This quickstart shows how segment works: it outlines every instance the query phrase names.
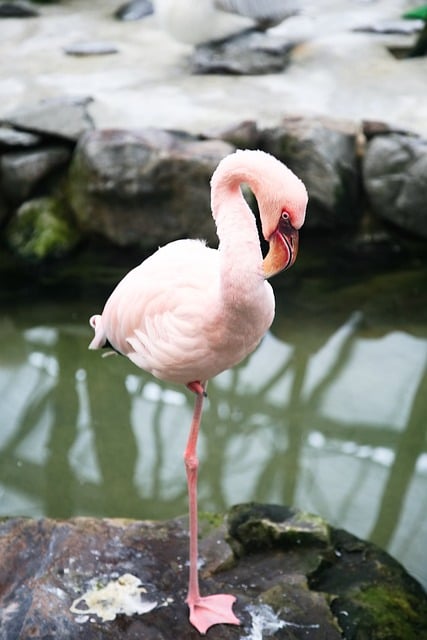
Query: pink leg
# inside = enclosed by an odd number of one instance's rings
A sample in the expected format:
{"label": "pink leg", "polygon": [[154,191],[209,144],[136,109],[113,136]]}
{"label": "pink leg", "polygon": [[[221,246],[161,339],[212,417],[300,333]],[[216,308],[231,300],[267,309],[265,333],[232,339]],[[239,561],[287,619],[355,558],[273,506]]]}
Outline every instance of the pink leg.
{"label": "pink leg", "polygon": [[186,601],[190,610],[190,622],[201,634],[205,634],[209,627],[218,623],[241,624],[232,611],[232,606],[236,599],[233,595],[219,594],[204,597],[200,596],[198,577],[198,518],[197,495],[197,479],[198,461],[196,449],[205,391],[205,386],[198,381],[187,386],[192,390],[196,392],[196,398],[192,422],[184,458],[186,468],[189,500],[190,557],[189,582],[188,594]]}

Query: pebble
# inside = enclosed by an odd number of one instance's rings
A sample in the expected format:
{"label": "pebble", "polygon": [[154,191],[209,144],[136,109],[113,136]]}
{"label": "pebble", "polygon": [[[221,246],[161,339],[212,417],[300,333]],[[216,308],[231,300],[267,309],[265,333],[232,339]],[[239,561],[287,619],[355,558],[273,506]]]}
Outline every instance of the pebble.
{"label": "pebble", "polygon": [[116,10],[114,14],[117,19],[124,21],[134,21],[139,20],[147,16],[152,14],[154,10],[151,0],[132,0],[122,5]]}
{"label": "pebble", "polygon": [[106,55],[118,53],[119,49],[113,43],[101,41],[95,41],[91,42],[80,42],[64,47],[64,50],[67,55],[80,56],[87,56]]}

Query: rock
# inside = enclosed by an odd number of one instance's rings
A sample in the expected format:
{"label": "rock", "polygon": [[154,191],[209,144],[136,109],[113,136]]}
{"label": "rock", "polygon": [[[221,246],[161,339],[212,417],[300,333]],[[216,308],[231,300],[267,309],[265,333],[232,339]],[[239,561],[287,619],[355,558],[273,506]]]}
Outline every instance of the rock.
{"label": "rock", "polygon": [[[419,640],[427,631],[427,598],[420,586],[397,562],[372,544],[364,542],[345,532],[333,529],[320,518],[275,505],[248,504],[235,507],[228,514],[228,532],[219,516],[202,522],[205,529],[200,544],[200,555],[204,562],[201,572],[201,590],[205,594],[223,591],[238,596],[234,609],[242,623],[241,627],[218,625],[210,634],[218,640],[269,637],[280,639],[319,640],[400,638]],[[54,637],[69,640],[79,637],[89,640],[142,638],[146,639],[199,638],[198,633],[190,626],[185,601],[187,582],[188,533],[185,519],[179,518],[165,522],[80,518],[63,521],[16,518],[0,522],[0,640]],[[218,556],[215,547],[223,548]]]}
{"label": "rock", "polygon": [[379,135],[373,138],[368,144],[363,163],[363,174],[365,187],[373,214],[405,230],[427,239],[427,218],[426,214],[427,188],[426,178],[427,172],[427,140],[414,135],[406,135],[399,133],[391,133],[387,135]]}
{"label": "rock", "polygon": [[106,55],[118,53],[119,49],[112,43],[101,41],[90,41],[86,42],[80,42],[64,47],[64,51],[67,55],[82,56],[87,56]]}
{"label": "rock", "polygon": [[210,213],[210,177],[220,159],[234,149],[226,143],[218,140],[200,140],[194,137],[160,130],[148,129],[138,131],[93,131],[83,136],[77,146],[70,170],[69,189],[71,204],[82,231],[100,234],[119,246],[137,245],[151,250],[159,245],[181,237],[201,237],[215,241],[216,237]]}
{"label": "rock", "polygon": [[393,133],[401,133],[407,136],[408,131],[404,129],[400,129],[395,126],[392,126],[382,121],[364,120],[361,124],[363,134],[367,140],[369,140],[378,135]]}
{"label": "rock", "polygon": [[260,145],[260,134],[257,123],[252,120],[246,120],[225,128],[219,128],[205,132],[204,137],[224,140],[237,148],[244,149],[257,149]]}
{"label": "rock", "polygon": [[23,0],[16,0],[8,2],[9,1],[0,2],[0,18],[20,18],[35,17],[39,15],[39,13],[31,3]]}
{"label": "rock", "polygon": [[304,182],[309,194],[308,213],[305,224],[306,229],[341,229],[356,226],[361,212],[358,162],[356,142],[358,125],[345,121],[323,118],[294,117],[284,119],[278,127],[265,129],[261,135],[262,148],[279,158],[293,170]]}
{"label": "rock", "polygon": [[92,101],[89,97],[77,98],[62,97],[60,98],[43,100],[32,106],[26,106],[16,111],[2,122],[23,130],[61,138],[75,142],[87,130],[93,128],[93,123],[87,111],[87,105]]}
{"label": "rock", "polygon": [[0,149],[4,149],[8,150],[10,149],[35,146],[41,142],[41,138],[34,134],[14,129],[12,127],[0,126]]}
{"label": "rock", "polygon": [[282,71],[289,63],[291,51],[295,45],[288,37],[274,36],[267,33],[255,31],[249,31],[223,41],[200,45],[196,47],[191,58],[192,71],[197,74],[203,74],[212,73],[246,75],[272,73]]}
{"label": "rock", "polygon": [[42,149],[10,152],[0,157],[0,183],[2,191],[9,200],[14,203],[20,203],[27,199],[34,191],[38,184],[45,178],[56,170],[61,169],[69,160],[71,155],[68,148],[57,146],[53,146]]}
{"label": "rock", "polygon": [[122,5],[115,11],[114,16],[118,19],[124,21],[134,21],[139,20],[154,12],[153,5],[151,0],[132,0]]}
{"label": "rock", "polygon": [[397,19],[395,20],[380,20],[371,24],[359,26],[354,28],[354,31],[382,34],[397,34],[410,35],[419,32],[423,26],[423,20],[415,20],[408,22],[408,20],[402,19]]}
{"label": "rock", "polygon": [[45,197],[28,201],[21,206],[6,228],[6,239],[13,251],[23,259],[35,262],[40,262],[50,258],[61,258],[68,254],[76,245],[79,239],[79,234],[69,218],[65,213],[65,207],[53,198]]}

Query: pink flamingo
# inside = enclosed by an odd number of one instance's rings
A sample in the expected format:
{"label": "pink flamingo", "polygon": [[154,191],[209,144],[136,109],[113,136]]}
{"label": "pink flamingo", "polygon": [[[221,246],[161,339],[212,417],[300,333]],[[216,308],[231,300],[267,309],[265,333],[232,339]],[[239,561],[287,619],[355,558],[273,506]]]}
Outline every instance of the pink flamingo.
{"label": "pink flamingo", "polygon": [[[214,173],[211,182],[211,204],[219,241],[218,249],[208,248],[203,241],[189,239],[174,241],[161,248],[124,277],[106,302],[102,315],[95,315],[89,320],[96,333],[88,348],[95,349],[110,346],[127,357],[139,367],[166,381],[185,384],[196,396],[193,418],[184,457],[188,484],[189,512],[190,563],[187,601],[192,625],[203,635],[211,625],[220,623],[241,624],[231,609],[236,597],[225,593],[201,597],[198,582],[197,441],[207,380],[238,363],[254,350],[272,323],[275,306],[273,290],[265,279],[291,266],[295,260],[298,247],[298,230],[304,222],[307,199],[307,192],[302,182],[284,165],[272,156],[262,151],[239,150],[222,159]],[[257,199],[263,236],[269,243],[269,251],[263,260],[255,219],[241,192],[241,183],[247,183]]]}

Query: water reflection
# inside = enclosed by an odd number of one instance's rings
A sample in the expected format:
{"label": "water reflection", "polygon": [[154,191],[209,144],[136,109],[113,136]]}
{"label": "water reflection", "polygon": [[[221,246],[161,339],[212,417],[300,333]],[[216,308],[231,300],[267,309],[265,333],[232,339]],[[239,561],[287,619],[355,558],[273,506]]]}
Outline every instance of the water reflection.
{"label": "water reflection", "polygon": [[[223,510],[233,503],[253,500],[291,504],[320,514],[335,524],[385,546],[427,585],[427,567],[423,565],[427,530],[427,456],[424,418],[427,408],[427,339],[390,327],[373,335],[361,312],[355,312],[339,324],[316,330],[316,322],[299,322],[291,335],[283,340],[280,316],[258,350],[244,364],[211,382],[200,442],[200,508],[207,510]],[[25,308],[4,314],[1,327],[0,402],[2,425],[0,432],[0,515],[18,515],[67,517],[82,514],[151,518],[167,518],[187,511],[186,485],[182,457],[192,410],[192,398],[185,390],[161,384],[118,356],[103,358],[87,349],[90,333],[86,320],[96,304],[87,308],[61,305],[57,319],[53,308],[33,310],[31,322],[24,314]],[[50,326],[37,322],[37,316],[50,318]]]}

